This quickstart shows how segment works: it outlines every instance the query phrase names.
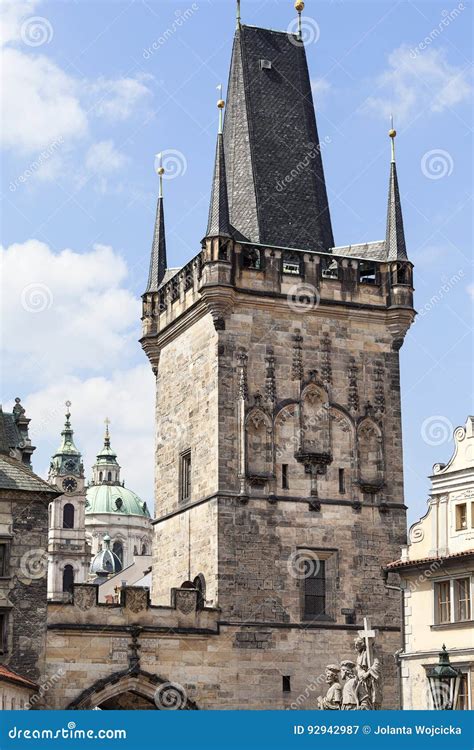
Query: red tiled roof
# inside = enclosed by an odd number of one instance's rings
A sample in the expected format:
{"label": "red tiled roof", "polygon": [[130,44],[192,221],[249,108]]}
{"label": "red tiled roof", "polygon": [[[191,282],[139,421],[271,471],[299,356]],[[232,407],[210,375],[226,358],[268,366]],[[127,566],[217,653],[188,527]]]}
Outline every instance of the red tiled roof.
{"label": "red tiled roof", "polygon": [[38,689],[38,685],[33,682],[27,678],[21,676],[8,668],[4,665],[0,664],[0,681],[3,679],[7,680],[16,684],[36,690]]}
{"label": "red tiled roof", "polygon": [[458,558],[474,555],[474,549],[468,550],[444,556],[435,556],[411,560],[398,560],[386,565],[386,569],[390,569],[415,566],[421,565],[427,563],[439,561],[442,562]]}

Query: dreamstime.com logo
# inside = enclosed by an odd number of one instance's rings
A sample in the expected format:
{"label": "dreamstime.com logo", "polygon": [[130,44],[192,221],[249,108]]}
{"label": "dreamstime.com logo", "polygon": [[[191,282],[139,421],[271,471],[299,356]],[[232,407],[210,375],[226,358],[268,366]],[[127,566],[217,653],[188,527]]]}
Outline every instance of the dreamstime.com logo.
{"label": "dreamstime.com logo", "polygon": [[181,710],[185,709],[187,702],[187,697],[185,689],[180,684],[167,682],[160,685],[156,690],[154,696],[154,700],[156,705],[159,710]]}
{"label": "dreamstime.com logo", "polygon": [[306,283],[296,283],[290,288],[287,295],[287,302],[292,311],[299,313],[303,313],[318,307],[320,300],[320,295],[318,290],[313,285]]}
{"label": "dreamstime.com logo", "polygon": [[44,740],[59,740],[63,739],[82,740],[122,740],[127,739],[127,731],[124,729],[78,729],[75,721],[69,721],[67,726],[59,729],[24,729],[13,726],[8,732],[8,737],[13,740],[27,740],[31,739]]}

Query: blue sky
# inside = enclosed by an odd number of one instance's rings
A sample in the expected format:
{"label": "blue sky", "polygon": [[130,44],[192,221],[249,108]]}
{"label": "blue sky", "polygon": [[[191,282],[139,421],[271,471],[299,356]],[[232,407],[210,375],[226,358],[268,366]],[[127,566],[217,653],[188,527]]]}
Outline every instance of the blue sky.
{"label": "blue sky", "polygon": [[[110,416],[112,436],[127,484],[150,502],[153,471],[153,378],[139,344],[139,296],[146,282],[157,189],[153,155],[163,149],[169,168],[165,191],[169,263],[178,266],[197,253],[206,224],[216,127],[216,85],[226,83],[234,28],[234,3],[203,0],[178,2],[38,2],[2,2],[5,18],[2,150],[3,244],[3,405],[8,408],[19,394],[32,420],[36,470],[44,474],[61,428],[64,401],[70,397],[77,440],[88,468],[101,443],[104,417]],[[472,413],[472,279],[470,270],[472,197],[472,75],[470,67],[472,11],[468,3],[400,2],[309,2],[306,6],[303,22],[321,140],[328,139],[323,153],[336,245],[384,238],[389,163],[388,118],[393,110],[397,132],[397,158],[409,256],[415,264],[416,305],[419,314],[401,352],[406,497],[411,521],[425,511],[430,467],[449,458],[451,430]],[[242,22],[284,30],[295,20],[292,1],[242,1]]]}

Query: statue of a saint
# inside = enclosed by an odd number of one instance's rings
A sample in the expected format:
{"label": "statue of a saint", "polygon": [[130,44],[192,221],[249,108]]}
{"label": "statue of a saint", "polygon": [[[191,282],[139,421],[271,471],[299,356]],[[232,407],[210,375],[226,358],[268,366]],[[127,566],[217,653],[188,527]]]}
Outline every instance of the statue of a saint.
{"label": "statue of a saint", "polygon": [[356,670],[356,674],[360,682],[364,684],[370,705],[368,707],[373,710],[380,710],[382,702],[381,667],[380,662],[371,652],[369,641],[360,635],[355,639],[354,643],[357,653]]}
{"label": "statue of a saint", "polygon": [[325,670],[325,679],[329,687],[325,697],[319,696],[318,699],[318,707],[322,710],[338,710],[341,708],[342,694],[341,686],[339,680],[340,668],[336,665],[328,665]]}
{"label": "statue of a saint", "polygon": [[342,710],[367,710],[371,708],[367,691],[364,683],[360,681],[356,673],[356,663],[350,660],[346,660],[341,663],[341,677],[343,681],[342,696]]}

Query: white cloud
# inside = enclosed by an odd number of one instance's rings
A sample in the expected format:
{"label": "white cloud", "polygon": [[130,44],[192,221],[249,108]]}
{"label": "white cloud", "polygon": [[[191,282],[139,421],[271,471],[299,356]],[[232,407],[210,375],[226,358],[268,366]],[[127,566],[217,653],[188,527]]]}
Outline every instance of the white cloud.
{"label": "white cloud", "polygon": [[322,78],[311,79],[311,88],[313,96],[316,109],[320,109],[321,105],[324,101],[328,93],[331,89],[331,85],[326,79]]}
{"label": "white cloud", "polygon": [[18,40],[20,36],[21,23],[24,18],[32,14],[38,4],[38,0],[0,0],[0,43],[2,46],[10,42]]}
{"label": "white cloud", "polygon": [[2,135],[2,146],[24,153],[35,153],[47,148],[60,139],[71,141],[85,136],[88,130],[87,117],[78,98],[78,88],[74,80],[66,74],[53,62],[43,55],[26,55],[17,50],[8,48],[3,51],[3,89],[1,106],[3,112]]}
{"label": "white cloud", "polygon": [[109,174],[118,170],[124,166],[128,161],[127,157],[119,152],[116,148],[112,140],[108,140],[95,143],[89,149],[86,155],[85,163],[87,171],[97,174]]}
{"label": "white cloud", "polygon": [[391,53],[388,58],[389,66],[375,81],[374,86],[377,95],[369,96],[364,106],[370,111],[376,113],[387,120],[392,112],[397,122],[406,123],[422,112],[440,113],[449,108],[457,105],[469,98],[472,89],[467,70],[449,63],[444,50],[431,48],[416,54],[406,45],[402,45]]}
{"label": "white cloud", "polygon": [[103,117],[113,122],[122,121],[128,119],[151,93],[143,81],[149,79],[149,75],[134,78],[125,78],[113,80],[102,78],[86,86],[86,94],[95,98],[91,108],[95,116]]}
{"label": "white cloud", "polygon": [[137,352],[139,331],[140,302],[124,286],[128,276],[127,267],[123,259],[108,246],[96,245],[91,251],[80,254],[69,249],[56,253],[45,244],[36,240],[29,240],[22,244],[14,244],[1,252],[3,278],[8,279],[2,294],[3,320],[9,320],[2,337],[5,371],[15,372],[19,380],[29,380],[32,376],[40,383],[48,383],[58,374],[107,372],[119,366],[128,365]]}
{"label": "white cloud", "polygon": [[[50,459],[60,442],[60,434],[64,421],[64,404],[67,399],[71,401],[72,423],[76,445],[83,454],[86,477],[91,478],[91,467],[97,454],[103,443],[104,419],[109,416],[112,444],[122,468],[121,475],[128,487],[138,493],[149,505],[153,505],[154,403],[154,388],[155,380],[150,367],[148,363],[125,370],[117,370],[105,376],[92,377],[82,380],[76,376],[63,376],[58,373],[54,381],[45,387],[26,394],[19,394],[30,419],[30,436],[37,449],[33,455],[34,469],[46,477]],[[10,409],[13,403],[8,403],[5,408]]]}

